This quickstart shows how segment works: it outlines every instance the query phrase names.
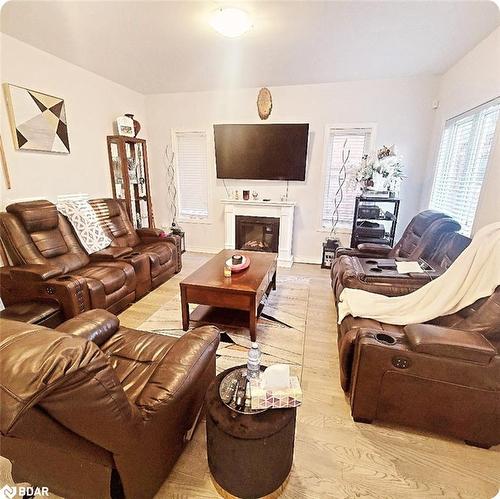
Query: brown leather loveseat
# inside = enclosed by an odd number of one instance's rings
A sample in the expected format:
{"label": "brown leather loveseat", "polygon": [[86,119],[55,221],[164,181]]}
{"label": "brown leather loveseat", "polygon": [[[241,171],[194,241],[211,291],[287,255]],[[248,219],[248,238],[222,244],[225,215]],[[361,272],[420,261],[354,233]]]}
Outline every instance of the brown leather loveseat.
{"label": "brown leather loveseat", "polygon": [[4,267],[0,270],[1,296],[5,305],[38,299],[54,299],[60,303],[67,318],[71,317],[91,308],[107,309],[113,312],[119,312],[135,300],[136,275],[133,268],[129,263],[122,261],[92,261],[80,245],[67,219],[58,212],[54,204],[47,200],[16,203],[6,207],[7,213],[0,213],[0,234],[13,263],[12,267]]}
{"label": "brown leather loveseat", "polygon": [[5,305],[9,306],[34,300],[59,304],[65,317],[70,318],[88,309],[99,308],[118,313],[181,270],[180,242],[178,236],[165,236],[162,230],[154,229],[134,230],[123,207],[116,200],[96,200],[92,202],[102,225],[112,241],[109,247],[89,255],[84,251],[66,218],[58,212],[55,205],[47,200],[9,204],[6,213],[0,213],[0,235],[14,266],[0,268],[0,294]]}
{"label": "brown leather loveseat", "polygon": [[205,392],[215,376],[215,355],[219,340],[218,330],[212,326],[200,327],[187,333],[178,339],[121,327],[116,317],[102,309],[85,313],[62,324],[55,330],[24,323],[0,319],[0,400],[2,409],[0,420],[0,453],[13,462],[12,474],[16,482],[28,482],[34,486],[47,486],[51,492],[66,497],[87,499],[113,497],[123,497],[134,499],[152,498],[168,475],[190,436],[201,410]]}
{"label": "brown leather loveseat", "polygon": [[[471,239],[454,231],[460,230],[460,224],[453,219],[441,213],[428,210],[417,215],[410,224],[398,244],[389,251],[382,245],[371,246],[381,246],[379,255],[355,251],[356,256],[349,256],[339,249],[338,256],[333,262],[331,272],[331,281],[336,301],[345,287],[359,289],[389,296],[398,296],[410,293],[441,275],[470,243]],[[427,267],[423,273],[398,274],[395,262],[402,260],[419,261]],[[424,226],[427,221],[431,222],[424,231]]]}
{"label": "brown leather loveseat", "polygon": [[382,258],[401,258],[413,260],[420,258],[424,258],[432,253],[436,248],[440,241],[441,236],[445,233],[459,231],[461,227],[459,223],[444,213],[433,210],[426,210],[419,213],[411,220],[400,239],[392,248],[388,245],[381,244],[363,243],[358,245],[357,248],[347,248],[341,247],[336,250],[336,258],[344,255],[365,258],[377,257]]}
{"label": "brown leather loveseat", "polygon": [[404,326],[385,324],[371,319],[346,317],[338,327],[338,342],[340,362],[340,377],[342,388],[349,395],[352,415],[355,421],[365,422],[380,421],[390,422],[453,436],[474,445],[486,448],[500,443],[500,286],[490,297],[482,299],[457,313],[439,318],[428,324],[416,324]]}

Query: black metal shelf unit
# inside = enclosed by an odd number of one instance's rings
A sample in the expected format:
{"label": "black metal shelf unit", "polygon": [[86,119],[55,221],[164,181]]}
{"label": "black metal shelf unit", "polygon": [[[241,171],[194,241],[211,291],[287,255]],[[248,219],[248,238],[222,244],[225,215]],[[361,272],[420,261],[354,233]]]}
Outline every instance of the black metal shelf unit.
{"label": "black metal shelf unit", "polygon": [[382,197],[357,196],[356,198],[350,247],[355,248],[362,243],[367,243],[386,244],[393,247],[398,217],[400,201],[398,198]]}

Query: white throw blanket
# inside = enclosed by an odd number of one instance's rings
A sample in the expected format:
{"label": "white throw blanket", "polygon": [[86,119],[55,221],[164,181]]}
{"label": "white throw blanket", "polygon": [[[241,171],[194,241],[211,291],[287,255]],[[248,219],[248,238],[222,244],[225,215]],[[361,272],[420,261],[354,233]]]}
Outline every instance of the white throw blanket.
{"label": "white throw blanket", "polygon": [[493,223],[478,231],[471,243],[441,276],[408,295],[395,297],[388,297],[356,289],[344,288],[340,296],[338,307],[339,315],[339,323],[348,315],[374,319],[385,323],[399,325],[422,323],[444,315],[452,314],[472,304],[477,300],[491,295],[500,283],[500,223]]}
{"label": "white throw blanket", "polygon": [[111,239],[107,237],[91,205],[85,200],[70,200],[57,203],[57,210],[62,214],[67,217],[74,229],[77,236],[87,253],[91,254],[106,248],[112,243]]}

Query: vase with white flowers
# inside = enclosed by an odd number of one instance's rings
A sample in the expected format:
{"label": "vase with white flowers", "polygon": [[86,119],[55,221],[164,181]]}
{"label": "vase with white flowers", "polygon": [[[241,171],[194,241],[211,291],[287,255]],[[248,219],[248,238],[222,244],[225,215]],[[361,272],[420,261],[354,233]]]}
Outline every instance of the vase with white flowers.
{"label": "vase with white flowers", "polygon": [[399,190],[400,183],[403,177],[404,179],[402,158],[395,153],[394,146],[388,147],[384,146],[376,152],[370,155],[364,155],[355,172],[354,178],[362,187],[364,192],[368,191],[387,192],[394,196]]}

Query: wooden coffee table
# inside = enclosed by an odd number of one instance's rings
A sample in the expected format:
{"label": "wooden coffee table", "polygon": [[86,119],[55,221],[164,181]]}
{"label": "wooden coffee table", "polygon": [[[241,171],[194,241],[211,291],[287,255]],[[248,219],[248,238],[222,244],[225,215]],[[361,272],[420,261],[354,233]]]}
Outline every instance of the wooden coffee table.
{"label": "wooden coffee table", "polygon": [[[226,309],[248,311],[248,324],[251,340],[256,341],[256,326],[257,318],[262,308],[260,303],[264,295],[268,295],[272,289],[276,290],[276,274],[277,254],[272,253],[232,250],[223,250],[187,277],[180,283],[183,329],[188,331],[189,325],[189,302],[204,306],[202,312],[208,312],[207,306],[231,313]],[[224,262],[234,254],[240,254],[249,257],[251,261],[250,266],[245,270],[226,278],[223,274]],[[196,315],[201,318],[201,313]]]}

